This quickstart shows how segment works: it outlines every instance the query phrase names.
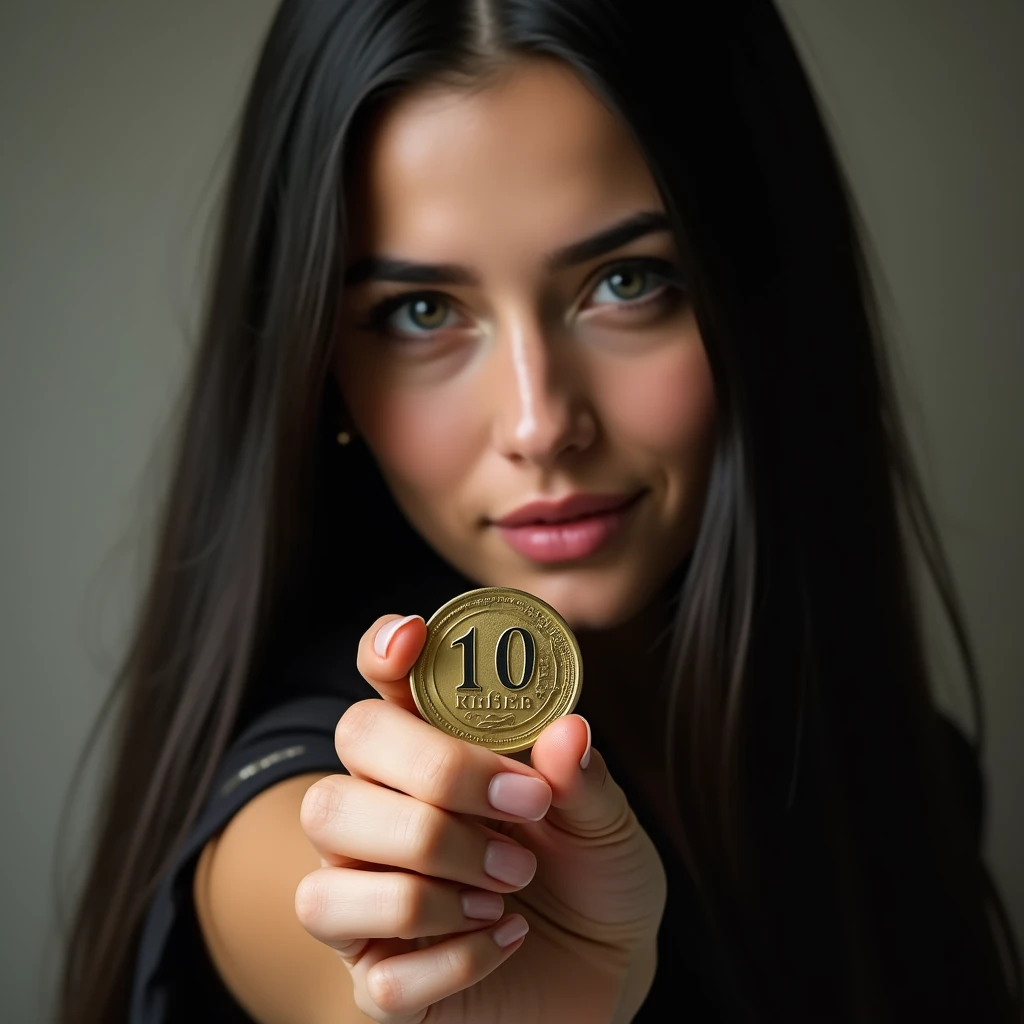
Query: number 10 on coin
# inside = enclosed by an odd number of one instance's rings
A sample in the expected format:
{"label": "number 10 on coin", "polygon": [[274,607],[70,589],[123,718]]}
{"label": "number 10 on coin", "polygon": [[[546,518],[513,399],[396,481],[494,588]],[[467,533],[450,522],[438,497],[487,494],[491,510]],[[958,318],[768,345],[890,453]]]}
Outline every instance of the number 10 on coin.
{"label": "number 10 on coin", "polygon": [[460,595],[440,608],[427,623],[427,641],[409,676],[412,694],[423,717],[437,727],[463,739],[506,754],[528,748],[553,718],[571,712],[578,702],[582,684],[582,662],[578,645],[569,627],[553,608],[531,594],[508,588],[483,588]]}

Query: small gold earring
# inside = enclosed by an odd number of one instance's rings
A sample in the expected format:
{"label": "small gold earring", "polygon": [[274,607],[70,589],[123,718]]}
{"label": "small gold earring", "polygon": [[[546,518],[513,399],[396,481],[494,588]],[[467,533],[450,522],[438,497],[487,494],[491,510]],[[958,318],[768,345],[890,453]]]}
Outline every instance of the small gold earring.
{"label": "small gold earring", "polygon": [[347,445],[352,441],[352,436],[348,431],[342,430],[337,435],[337,443],[343,446]]}

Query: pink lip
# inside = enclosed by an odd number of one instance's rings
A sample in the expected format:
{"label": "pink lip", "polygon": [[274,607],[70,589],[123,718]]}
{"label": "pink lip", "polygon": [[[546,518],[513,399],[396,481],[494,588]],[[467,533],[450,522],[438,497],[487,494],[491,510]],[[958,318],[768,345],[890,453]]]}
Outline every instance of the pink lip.
{"label": "pink lip", "polygon": [[611,495],[585,494],[573,495],[556,502],[532,502],[493,522],[508,544],[519,553],[532,560],[542,562],[555,562],[584,558],[597,552],[620,531],[643,492],[632,495]]}
{"label": "pink lip", "polygon": [[637,495],[574,494],[553,502],[536,501],[524,505],[494,522],[498,527],[513,527],[564,522],[586,516],[613,511],[624,506],[635,499]]}

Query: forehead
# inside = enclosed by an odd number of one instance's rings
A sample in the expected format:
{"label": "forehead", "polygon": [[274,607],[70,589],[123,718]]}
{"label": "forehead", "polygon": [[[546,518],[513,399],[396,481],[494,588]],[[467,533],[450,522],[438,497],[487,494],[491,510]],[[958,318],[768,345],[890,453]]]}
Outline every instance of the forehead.
{"label": "forehead", "polygon": [[539,247],[553,249],[637,210],[662,208],[654,181],[626,126],[564,64],[534,61],[516,67],[491,84],[470,91],[431,85],[403,95],[378,115],[365,142],[350,185],[350,210],[356,248],[435,259],[440,251],[476,249],[482,262],[499,247],[507,255]]}

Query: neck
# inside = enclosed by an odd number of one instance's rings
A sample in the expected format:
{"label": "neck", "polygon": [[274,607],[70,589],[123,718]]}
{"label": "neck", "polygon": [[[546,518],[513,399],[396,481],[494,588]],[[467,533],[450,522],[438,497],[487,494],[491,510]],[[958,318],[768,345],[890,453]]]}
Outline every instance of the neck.
{"label": "neck", "polygon": [[621,693],[623,685],[632,688],[629,677],[635,678],[641,674],[648,679],[651,671],[664,663],[664,645],[657,642],[667,623],[665,609],[651,606],[629,620],[610,629],[581,631],[576,634],[583,657],[586,685],[603,696],[609,692]]}
{"label": "neck", "polygon": [[665,671],[673,597],[679,592],[677,585],[658,593],[648,606],[628,621],[609,629],[577,631],[584,668],[584,687],[577,711],[590,721],[599,734],[624,741],[653,733],[649,731],[663,719],[661,682]]}

